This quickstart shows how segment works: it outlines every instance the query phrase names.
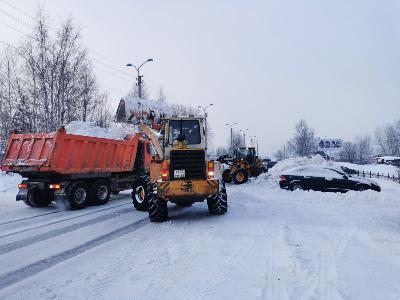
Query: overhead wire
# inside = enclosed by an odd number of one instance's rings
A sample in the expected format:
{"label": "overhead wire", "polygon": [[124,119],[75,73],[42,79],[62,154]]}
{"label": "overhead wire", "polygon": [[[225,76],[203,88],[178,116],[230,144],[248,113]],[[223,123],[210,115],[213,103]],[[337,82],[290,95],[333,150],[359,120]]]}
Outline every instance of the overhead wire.
{"label": "overhead wire", "polygon": [[[132,79],[132,75],[126,72],[119,69],[121,65],[115,60],[91,48],[87,47],[90,53],[95,55],[99,58],[92,58],[95,68],[115,77],[126,81]],[[6,16],[13,21],[25,26],[32,29],[32,25],[22,20],[3,8],[0,8],[0,13]],[[157,83],[148,76],[143,77],[147,87],[155,93],[159,92],[161,85]],[[4,3],[16,11],[33,20],[35,19],[29,14],[15,6],[9,3],[8,1],[0,0],[0,2]],[[17,32],[26,36],[30,38],[34,38],[34,37],[25,32],[24,32],[5,22],[0,20],[1,23]],[[169,98],[176,101],[178,99],[169,93]],[[102,84],[102,86],[109,88],[108,89],[116,91],[116,90],[106,86],[107,85]],[[109,62],[119,67],[117,68],[109,64]],[[97,65],[100,65],[110,71],[107,71]],[[108,64],[101,60],[97,59],[100,58],[108,62]],[[122,76],[126,76],[125,80]],[[121,90],[116,92],[121,93]],[[14,45],[13,48],[17,49]]]}

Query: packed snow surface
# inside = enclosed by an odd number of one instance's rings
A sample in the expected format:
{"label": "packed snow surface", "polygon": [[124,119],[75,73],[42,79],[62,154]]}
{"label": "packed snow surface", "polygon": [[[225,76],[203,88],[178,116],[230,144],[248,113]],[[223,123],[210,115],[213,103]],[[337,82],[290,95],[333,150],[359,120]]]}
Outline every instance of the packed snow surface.
{"label": "packed snow surface", "polygon": [[112,123],[111,127],[107,128],[98,127],[92,122],[74,121],[65,126],[65,128],[67,133],[77,135],[105,138],[118,140],[122,140],[129,134],[133,134],[137,131],[134,125],[128,124],[116,123]]}
{"label": "packed snow surface", "polygon": [[278,174],[293,167],[305,165],[322,165],[327,163],[315,157],[310,159],[296,159],[279,163],[271,173],[242,185],[227,185],[229,204],[228,213],[223,216],[209,216],[205,202],[184,208],[169,204],[169,221],[159,224],[149,223],[147,213],[134,210],[128,191],[116,196],[105,206],[88,207],[78,211],[65,211],[61,203],[55,203],[47,208],[35,209],[15,201],[16,185],[21,178],[0,176],[0,299],[297,299],[400,299],[400,184],[380,179],[381,191],[349,192],[345,194],[282,190],[278,186]]}

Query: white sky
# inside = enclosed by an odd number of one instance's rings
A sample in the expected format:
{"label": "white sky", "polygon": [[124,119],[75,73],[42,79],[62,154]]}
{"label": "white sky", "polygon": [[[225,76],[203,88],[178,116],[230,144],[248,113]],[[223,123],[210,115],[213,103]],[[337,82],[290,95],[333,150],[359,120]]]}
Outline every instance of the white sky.
{"label": "white sky", "polygon": [[[82,27],[83,42],[88,48],[108,58],[92,55],[100,83],[107,86],[111,102],[115,107],[119,100],[134,84],[136,72],[124,66],[129,62],[139,64],[150,56],[155,61],[143,67],[144,78],[154,96],[161,84],[165,90],[169,101],[195,106],[215,103],[210,110],[210,121],[215,134],[214,145],[226,144],[229,133],[226,122],[239,122],[238,129],[249,129],[248,134],[258,136],[261,153],[270,154],[278,149],[292,134],[295,123],[303,117],[316,131],[318,137],[351,139],[358,135],[372,133],[376,127],[400,118],[400,1],[343,0],[329,1],[286,0],[266,1],[152,1],[0,0],[0,40],[16,45],[24,35],[8,27],[10,25],[22,32],[29,33],[29,28],[8,17],[3,11],[27,23],[32,21],[25,14],[34,16],[39,3],[44,6],[54,24],[70,16]],[[131,78],[118,72],[132,74]],[[7,2],[21,10],[10,7]]]}

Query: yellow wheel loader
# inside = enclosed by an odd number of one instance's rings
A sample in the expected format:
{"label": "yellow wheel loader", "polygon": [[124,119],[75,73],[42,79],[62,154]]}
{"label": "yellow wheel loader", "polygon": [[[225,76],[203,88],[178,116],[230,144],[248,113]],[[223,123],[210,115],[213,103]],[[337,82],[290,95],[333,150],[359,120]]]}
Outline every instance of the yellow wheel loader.
{"label": "yellow wheel loader", "polygon": [[262,160],[257,157],[255,147],[241,147],[234,150],[234,158],[225,162],[223,170],[223,181],[227,183],[231,183],[232,181],[236,184],[241,184],[246,183],[249,177],[255,177],[267,171],[263,164]]}
{"label": "yellow wheel loader", "polygon": [[139,126],[143,133],[149,137],[153,144],[157,152],[157,158],[152,161],[150,168],[150,178],[153,188],[151,193],[147,193],[144,197],[144,201],[148,202],[148,207],[149,217],[152,222],[162,222],[167,220],[168,216],[168,211],[167,202],[169,201],[180,206],[189,206],[196,202],[202,202],[207,201],[208,209],[210,214],[219,215],[224,215],[227,211],[227,195],[224,183],[222,179],[222,171],[221,164],[217,161],[207,159],[205,144],[205,138],[204,119],[200,117],[172,117],[163,119],[160,134],[156,134],[150,129],[144,125]]}

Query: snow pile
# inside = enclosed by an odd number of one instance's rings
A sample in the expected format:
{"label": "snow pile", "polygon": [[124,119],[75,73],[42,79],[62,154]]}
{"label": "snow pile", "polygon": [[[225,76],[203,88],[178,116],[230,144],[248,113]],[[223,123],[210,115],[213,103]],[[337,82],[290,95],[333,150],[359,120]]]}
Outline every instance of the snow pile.
{"label": "snow pile", "polygon": [[268,170],[268,172],[261,175],[254,182],[265,185],[266,184],[272,188],[276,188],[280,186],[276,183],[279,181],[279,177],[281,173],[287,170],[297,167],[312,165],[319,165],[332,166],[334,163],[326,161],[321,155],[317,155],[310,157],[301,157],[291,158],[278,162],[275,166]]}
{"label": "snow pile", "polygon": [[400,172],[400,169],[394,166],[381,164],[361,165],[354,164],[342,162],[326,161],[321,155],[317,155],[310,158],[308,157],[300,157],[287,159],[279,162],[266,173],[259,176],[254,182],[260,184],[265,185],[265,184],[271,188],[275,188],[279,187],[278,183],[279,177],[283,172],[297,167],[314,165],[317,166],[327,166],[335,168],[341,171],[341,166],[360,171],[378,173],[393,176],[399,176]]}
{"label": "snow pile", "polygon": [[141,99],[131,96],[129,96],[124,98],[125,104],[125,112],[128,118],[132,113],[133,113],[142,111],[147,112],[151,110],[158,114],[162,113],[168,115],[172,115],[174,112],[173,106],[164,101],[159,100]]}
{"label": "snow pile", "polygon": [[1,174],[0,175],[0,193],[15,193],[17,190],[17,186],[21,181],[21,177],[18,175],[8,174],[10,175],[3,173]]}
{"label": "snow pile", "polygon": [[124,140],[127,134],[133,134],[137,132],[136,126],[130,124],[112,123],[112,126],[109,128],[102,128],[97,126],[92,122],[74,121],[70,123],[65,127],[67,133],[77,135],[96,137],[101,138],[105,138],[117,140]]}
{"label": "snow pile", "polygon": [[1,209],[0,211],[1,215],[8,214],[12,212],[16,206],[21,206],[21,203],[17,203],[15,200],[16,194],[18,193],[18,189],[17,185],[22,182],[22,176],[15,174],[9,174],[9,175],[0,172],[0,205]]}

